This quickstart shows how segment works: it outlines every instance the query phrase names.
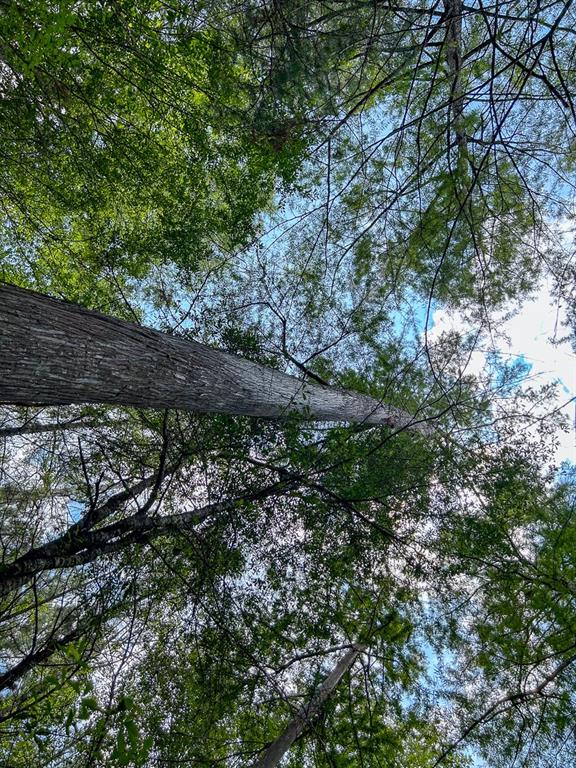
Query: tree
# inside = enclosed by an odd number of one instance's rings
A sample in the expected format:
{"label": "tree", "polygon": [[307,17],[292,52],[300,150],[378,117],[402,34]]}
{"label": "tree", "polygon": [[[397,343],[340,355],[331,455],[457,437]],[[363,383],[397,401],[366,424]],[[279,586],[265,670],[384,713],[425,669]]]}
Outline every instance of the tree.
{"label": "tree", "polygon": [[250,240],[254,213],[268,203],[276,182],[289,176],[301,150],[296,137],[279,152],[271,152],[267,142],[254,136],[249,121],[254,86],[233,38],[234,21],[212,13],[212,23],[202,21],[202,12],[181,1],[169,5],[159,2],[114,3],[66,2],[55,8],[42,2],[5,4],[1,10],[3,115],[0,126],[3,135],[2,198],[4,252],[1,279],[55,292],[91,306],[110,307],[126,312],[124,297],[155,265],[169,263],[191,270],[220,249],[231,249]]}
{"label": "tree", "polygon": [[256,764],[257,768],[274,768],[280,761],[295,741],[305,729],[308,724],[319,712],[322,706],[343,677],[350,670],[359,654],[367,648],[360,644],[356,644],[342,657],[320,687],[310,702],[298,711],[282,733],[267,747],[265,752]]}
{"label": "tree", "polygon": [[[477,490],[486,496],[483,509],[443,534],[446,577],[454,568],[469,575],[450,600],[459,618],[449,629],[457,654],[446,670],[447,686],[454,686],[455,676],[468,695],[462,696],[463,714],[439,760],[464,742],[473,743],[491,765],[508,765],[515,759],[529,765],[553,765],[555,751],[560,743],[564,760],[572,760],[574,746],[571,734],[573,717],[576,652],[574,641],[574,559],[570,551],[574,535],[574,477],[565,473],[553,487],[545,490],[534,478],[532,462],[513,460],[506,465],[494,465],[478,478]],[[466,639],[462,635],[462,623],[467,625]],[[498,733],[498,746],[491,742]]]}
{"label": "tree", "polygon": [[[321,716],[295,746],[294,761],[313,758],[318,765],[329,764],[343,749],[370,765],[395,754],[399,765],[431,765],[444,748],[439,731],[432,728],[435,708],[408,712],[395,709],[403,698],[422,696],[423,630],[438,637],[455,606],[427,619],[417,601],[422,584],[435,585],[458,604],[464,600],[457,576],[467,574],[462,542],[477,557],[480,540],[495,549],[503,542],[497,525],[478,537],[478,524],[489,509],[456,492],[486,478],[480,499],[492,493],[505,515],[509,508],[506,493],[518,495],[521,464],[514,457],[504,473],[504,455],[487,457],[465,445],[459,458],[452,450],[441,467],[428,438],[402,432],[386,442],[381,431],[332,430],[317,447],[304,432],[291,447],[256,442],[258,453],[280,451],[277,460],[269,463],[230,449],[232,441],[220,422],[213,432],[196,437],[213,477],[219,465],[212,457],[227,447],[232,464],[219,464],[231,492],[247,488],[237,506],[214,505],[208,517],[196,522],[182,510],[179,524],[168,518],[173,506],[185,504],[191,485],[200,485],[194,471],[182,474],[181,483],[169,476],[142,519],[153,519],[160,535],[147,541],[134,539],[107,556],[93,547],[94,561],[71,568],[55,562],[34,578],[34,588],[9,595],[10,610],[35,595],[45,601],[48,591],[68,586],[67,605],[85,578],[90,592],[96,584],[124,584],[129,573],[135,596],[125,595],[125,610],[102,626],[100,653],[115,639],[113,630],[134,622],[133,637],[146,635],[140,646],[129,641],[130,675],[120,675],[112,698],[99,687],[90,721],[78,718],[86,692],[57,712],[56,703],[46,751],[66,739],[64,722],[71,712],[78,736],[90,725],[89,754],[74,748],[77,761],[113,749],[134,759],[144,740],[154,737],[155,755],[200,763],[227,757],[240,763],[274,739],[290,716],[294,686],[305,702],[326,675],[320,664],[371,624],[380,628],[362,639],[369,644],[367,669],[349,689],[345,686],[327,701]],[[130,442],[140,442],[130,431],[106,461],[103,442],[119,439],[102,426],[92,439],[100,455],[83,452],[87,472],[126,458]],[[166,467],[178,456],[177,421],[156,419],[155,456],[134,456],[134,473],[160,458],[165,434],[171,447]],[[131,501],[136,507],[111,511],[113,523],[126,520],[116,531],[127,530],[147,501],[144,495]],[[505,606],[512,597],[497,569],[490,574],[489,587]],[[283,480],[272,495],[250,496],[250,485],[265,487],[275,475]],[[472,719],[460,705],[453,710],[465,731]],[[14,712],[23,706],[21,697],[43,688],[15,690]],[[74,539],[65,532],[58,540],[48,532],[49,542],[65,548]],[[94,523],[93,532],[107,536],[108,518]],[[104,478],[100,482],[101,505],[110,497]],[[247,469],[252,461],[260,477],[248,478]],[[458,650],[462,641],[458,638],[441,646]],[[27,719],[22,721],[30,732],[42,726]],[[28,437],[49,442],[50,432]],[[179,703],[167,724],[170,701]],[[122,712],[124,698],[147,705],[130,704]],[[533,447],[523,447],[537,464]],[[93,428],[77,427],[89,437]],[[418,445],[431,448],[418,456]],[[73,666],[57,657],[64,669]],[[98,493],[97,481],[88,495]],[[37,715],[45,727],[47,715]],[[36,711],[28,702],[24,712]],[[68,429],[58,439],[67,441]]]}
{"label": "tree", "polygon": [[[192,670],[184,663],[186,647],[189,654],[200,642],[205,644],[207,666],[212,664],[214,676],[222,675],[223,664],[237,680],[221,690],[214,689],[213,697],[206,697],[208,681],[196,692],[205,705],[226,712],[227,704],[233,702],[232,692],[251,679],[249,674],[244,680],[240,670],[253,663],[251,659],[260,652],[251,648],[252,643],[246,643],[241,626],[236,627],[235,618],[242,619],[244,611],[252,609],[245,602],[237,614],[227,605],[221,579],[233,579],[236,572],[242,569],[242,558],[251,556],[250,551],[259,539],[263,542],[269,527],[267,520],[274,507],[267,504],[265,496],[251,500],[247,490],[242,502],[226,511],[226,505],[214,505],[208,518],[195,520],[190,515],[186,521],[182,515],[179,523],[172,528],[162,528],[162,519],[172,506],[170,499],[178,481],[174,476],[166,478],[166,482],[149,506],[149,514],[158,528],[159,537],[152,541],[153,547],[147,547],[144,541],[139,542],[135,540],[107,556],[92,548],[93,564],[77,562],[74,569],[62,562],[44,563],[46,570],[29,579],[30,587],[14,589],[4,599],[3,631],[9,637],[12,622],[19,621],[22,627],[19,645],[22,650],[34,636],[25,634],[30,623],[21,624],[37,602],[54,600],[58,592],[65,591],[68,606],[86,583],[87,593],[93,593],[97,585],[102,588],[109,584],[111,589],[127,582],[128,574],[132,574],[131,583],[135,585],[137,601],[136,628],[140,626],[146,602],[159,623],[157,631],[169,632],[173,622],[179,624],[179,616],[195,605],[198,626],[193,635],[193,642],[183,639],[184,645],[180,651],[174,639],[159,640],[158,653],[170,653],[170,657],[158,666],[154,665],[146,676],[149,682],[144,684],[144,689],[132,697],[140,702],[143,696],[150,696],[155,688],[154,675],[176,663],[170,687],[174,696],[177,671],[192,674]],[[342,500],[342,520],[337,525],[335,519],[330,522],[336,500],[328,495],[325,510],[321,500],[323,492],[318,485],[318,476],[309,479],[309,486],[305,475],[300,478],[285,477],[278,490],[285,489],[282,497],[290,510],[298,501],[298,508],[294,517],[286,518],[286,533],[279,538],[284,539],[285,555],[270,546],[269,553],[277,570],[275,580],[282,579],[283,559],[293,547],[286,536],[302,515],[306,515],[313,494],[318,496],[316,520],[317,535],[326,541],[328,559],[333,559],[335,567],[347,526],[346,520],[352,512],[346,501]],[[124,726],[117,726],[119,715],[114,714],[120,691],[112,698],[111,711],[106,714],[101,689],[97,697],[99,710],[93,714],[107,723],[105,745],[109,744],[110,738],[127,739]],[[102,456],[103,442],[115,440],[113,435],[106,438],[106,428],[102,426],[92,438],[101,456],[90,457],[89,444],[82,449],[86,473],[93,466],[96,472],[114,460],[114,455]],[[249,483],[247,467],[240,454],[232,453],[233,460],[228,468],[222,465],[223,475],[233,491],[238,491],[238,482]],[[39,710],[26,696],[38,696],[42,689],[38,688],[19,688],[9,697],[12,701],[12,711],[29,713]],[[124,621],[129,621],[131,592],[126,597],[127,616],[111,618],[111,625],[104,625],[99,653],[105,653],[107,642],[113,642]],[[261,636],[261,649],[270,662],[270,642],[275,639],[276,652],[286,660],[282,629],[274,626],[268,636]],[[330,603],[326,602],[321,614],[315,615],[314,609],[306,620],[310,627],[303,632],[301,642],[307,644],[316,626],[321,627],[323,622],[331,621]],[[81,709],[80,695],[76,710],[65,709],[58,724],[57,711],[53,712],[54,723],[51,727],[54,738],[67,740],[63,723],[71,710],[77,727],[81,730],[83,721],[78,719],[77,714]],[[227,446],[230,453],[230,435],[223,435],[222,422],[209,440],[206,434],[197,436],[198,446],[210,456],[210,451],[218,450],[216,436],[220,434],[223,446]],[[48,549],[53,553],[73,542],[73,531],[65,530],[57,540],[50,531],[37,531],[36,538],[48,537]],[[172,499],[176,506],[185,503],[186,494],[193,482],[197,486],[200,481],[193,470],[183,473],[181,488]],[[108,478],[97,478],[95,486],[86,493],[93,498],[99,493],[103,504],[108,496],[114,502],[114,494],[110,497],[107,490]],[[166,465],[172,464],[178,445],[175,421],[171,419],[166,434],[172,447]],[[124,518],[135,517],[131,513],[118,507],[114,512],[112,502],[108,507],[108,512],[116,522]],[[358,508],[358,536],[371,530],[371,524]],[[332,578],[321,567],[315,578],[317,583],[309,588],[308,602],[317,593],[318,579]],[[83,526],[83,531],[89,531],[92,524],[96,532],[107,527],[107,518],[98,522],[93,515],[92,523]],[[268,478],[274,469],[258,466],[259,477],[254,480],[271,482]],[[199,708],[192,720],[211,733],[208,722],[202,720]],[[131,723],[136,718],[146,736],[151,733],[142,720],[143,715],[133,712]],[[184,725],[189,707],[195,708],[195,699],[189,699],[181,711]],[[28,717],[21,722],[27,723],[28,734],[41,726]],[[303,463],[311,447],[304,436],[301,447]],[[134,472],[140,472],[146,452],[134,460]],[[270,611],[269,620],[275,624],[281,619],[275,607]],[[149,715],[165,712],[164,705],[150,706]],[[122,443],[118,447],[119,459],[125,464],[126,450]],[[405,465],[414,460],[413,452],[406,445]],[[383,466],[390,472],[389,483],[396,469],[383,460]],[[152,634],[142,649],[155,649]],[[194,673],[202,674],[202,665],[191,661]],[[184,739],[179,747],[187,751],[195,741],[188,742]],[[38,437],[30,436],[35,440],[50,440],[50,434],[41,433]],[[276,527],[275,531],[268,531],[268,538],[271,543],[279,532]],[[208,616],[211,620],[206,627],[206,613],[208,599],[212,605]],[[93,748],[97,752],[101,749],[96,742],[99,730],[95,730]],[[385,532],[378,534],[379,526],[375,521],[373,535],[388,536]],[[212,494],[217,492],[216,480],[211,476]],[[146,504],[145,498],[134,498],[133,504]],[[229,539],[232,530],[236,530],[236,544]],[[47,715],[38,716],[46,729]],[[282,478],[284,470],[280,465],[276,471]],[[364,610],[372,611],[371,603],[367,602]],[[123,468],[123,480],[127,482],[127,470]],[[227,690],[227,698],[219,698],[223,690]],[[58,438],[66,444],[67,433]],[[342,467],[338,473],[342,482],[344,475]],[[50,749],[51,740],[47,738],[46,750]],[[356,479],[356,472],[350,467],[351,476]],[[88,503],[86,513],[89,518],[91,508]],[[170,749],[177,750],[176,742],[170,745]],[[79,426],[78,430],[81,435],[86,428]],[[286,630],[295,622],[290,618]],[[123,686],[122,690],[128,696],[132,695]],[[266,622],[257,623],[264,630]],[[215,655],[220,642],[223,648]],[[59,659],[59,663],[66,669],[65,662]],[[322,513],[327,515],[324,523],[321,518]],[[319,596],[319,607],[325,599]],[[166,616],[165,610],[169,604],[171,608]],[[233,654],[228,665],[227,654]],[[257,602],[253,606],[257,617]],[[214,616],[209,616],[212,610],[218,613]],[[217,464],[213,462],[212,476]],[[42,638],[42,627],[37,636]],[[264,449],[261,441],[258,451]],[[36,554],[38,555],[38,541],[36,541]],[[24,439],[14,435],[11,439]],[[25,554],[24,542],[20,543]],[[160,423],[160,435],[164,432]],[[354,567],[352,557],[349,566]],[[40,517],[38,506],[35,513]],[[132,440],[137,444],[136,434]],[[327,529],[332,529],[328,538]],[[292,470],[297,469],[293,461]],[[192,629],[188,623],[188,633]],[[272,721],[267,726],[274,727]],[[233,475],[229,477],[232,466]],[[161,449],[161,443],[155,449]],[[88,437],[92,430],[87,430]],[[7,559],[12,560],[10,553]]]}
{"label": "tree", "polygon": [[[541,406],[553,389],[522,390],[525,365],[490,359],[490,370],[474,377],[465,372],[468,358],[489,348],[501,322],[547,273],[565,298],[573,291],[567,250],[551,236],[570,225],[573,184],[573,9],[569,3],[484,5],[363,2],[149,2],[122,0],[111,3],[13,3],[1,9],[3,280],[102,310],[103,316],[7,285],[0,290],[8,375],[0,399],[26,405],[3,409],[0,462],[1,660],[0,760],[18,766],[241,766],[254,763],[319,689],[343,652],[359,642],[365,650],[282,758],[287,765],[427,768],[486,760],[492,765],[547,766],[570,761],[573,712],[573,482],[559,490],[551,460],[558,419]],[[430,325],[435,310],[460,308],[469,328],[431,342]],[[164,333],[108,317],[143,321]]]}
{"label": "tree", "polygon": [[54,404],[100,402],[163,408],[186,408],[192,410],[278,418],[294,412],[316,420],[336,420],[383,424],[399,430],[411,425],[415,420],[399,409],[360,395],[302,383],[295,378],[187,340],[174,338],[4,284],[0,287],[2,334],[4,357],[0,401],[15,404],[37,403]]}

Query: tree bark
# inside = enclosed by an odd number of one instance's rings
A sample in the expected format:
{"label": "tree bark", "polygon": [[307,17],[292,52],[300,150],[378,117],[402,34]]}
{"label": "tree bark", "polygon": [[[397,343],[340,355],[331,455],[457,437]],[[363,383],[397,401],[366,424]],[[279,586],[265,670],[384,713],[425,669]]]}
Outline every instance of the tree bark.
{"label": "tree bark", "polygon": [[403,411],[361,394],[305,383],[292,376],[204,345],[133,324],[7,284],[0,284],[0,403],[21,404],[62,404],[103,403],[155,408],[171,408],[279,419],[294,412],[309,420],[338,421],[385,425],[395,429],[409,427],[425,431],[425,426]]}
{"label": "tree bark", "polygon": [[366,645],[354,644],[348,652],[339,660],[334,668],[324,681],[311,701],[305,706],[301,708],[279,737],[271,743],[253,768],[274,768],[311,721],[320,711],[323,704],[330,696],[344,675],[352,666],[359,654],[366,649]]}
{"label": "tree bark", "polygon": [[43,423],[33,420],[27,422],[18,426],[4,427],[0,428],[0,438],[17,436],[22,435],[33,435],[43,433],[51,433],[94,426],[94,420],[83,419],[83,417],[75,417],[75,418],[61,422]]}

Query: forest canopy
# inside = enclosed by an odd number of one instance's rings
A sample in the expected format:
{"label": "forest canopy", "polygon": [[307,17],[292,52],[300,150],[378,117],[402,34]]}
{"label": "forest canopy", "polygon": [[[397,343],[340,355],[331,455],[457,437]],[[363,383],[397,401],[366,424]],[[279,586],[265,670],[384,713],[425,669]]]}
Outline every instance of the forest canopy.
{"label": "forest canopy", "polygon": [[557,450],[569,430],[567,382],[537,381],[522,354],[502,355],[507,323],[545,289],[554,302],[558,342],[575,340],[574,186],[576,162],[576,14],[571,2],[540,2],[224,0],[0,1],[0,761],[11,768],[139,767],[490,768],[553,768],[576,760],[576,536],[574,467]]}

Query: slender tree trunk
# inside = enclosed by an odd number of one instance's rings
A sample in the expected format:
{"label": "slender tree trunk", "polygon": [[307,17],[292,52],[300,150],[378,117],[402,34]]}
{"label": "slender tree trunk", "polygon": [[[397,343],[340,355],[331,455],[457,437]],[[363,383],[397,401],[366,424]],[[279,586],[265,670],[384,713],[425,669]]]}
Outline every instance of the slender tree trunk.
{"label": "slender tree trunk", "polygon": [[[12,688],[16,683],[20,679],[35,666],[45,661],[58,650],[64,647],[83,635],[77,628],[60,638],[52,638],[43,646],[39,649],[26,655],[22,660],[12,667],[8,669],[0,675],[0,693],[8,688]],[[0,721],[7,719],[0,715]]]}
{"label": "slender tree trunk", "polygon": [[462,23],[463,5],[462,0],[443,0],[446,28],[446,35],[444,43],[446,59],[452,80],[451,87],[451,109],[453,117],[453,129],[457,145],[466,148],[466,137],[463,124],[464,102],[464,96],[462,78]]}
{"label": "slender tree trunk", "polygon": [[77,417],[72,419],[60,422],[46,423],[42,423],[32,420],[18,426],[6,427],[0,428],[0,438],[22,435],[33,435],[43,433],[49,433],[60,432],[66,430],[80,429],[94,425],[94,420],[86,419],[82,417]]}
{"label": "slender tree trunk", "polygon": [[346,672],[350,669],[360,653],[366,649],[365,645],[355,644],[339,661],[320,687],[315,695],[307,705],[301,708],[282,733],[267,749],[253,768],[274,768],[307,726],[320,711],[322,706],[335,689]]}
{"label": "slender tree trunk", "polygon": [[278,419],[292,412],[312,420],[332,420],[387,425],[396,429],[413,425],[414,419],[409,414],[361,394],[304,383],[297,378],[192,341],[171,336],[3,283],[0,287],[0,403],[21,404],[43,404],[103,403],[156,408],[176,408],[200,412],[214,412]]}
{"label": "slender tree trunk", "polygon": [[69,568],[95,561],[105,555],[120,551],[136,543],[145,544],[157,536],[185,530],[188,526],[233,510],[247,502],[270,498],[293,487],[293,483],[281,481],[255,491],[250,492],[219,502],[213,502],[198,508],[168,515],[148,515],[142,508],[133,514],[104,526],[93,528],[120,508],[123,502],[135,497],[143,490],[153,484],[155,477],[151,476],[109,499],[57,538],[29,550],[11,562],[0,565],[0,597],[25,584],[35,576],[45,571]]}

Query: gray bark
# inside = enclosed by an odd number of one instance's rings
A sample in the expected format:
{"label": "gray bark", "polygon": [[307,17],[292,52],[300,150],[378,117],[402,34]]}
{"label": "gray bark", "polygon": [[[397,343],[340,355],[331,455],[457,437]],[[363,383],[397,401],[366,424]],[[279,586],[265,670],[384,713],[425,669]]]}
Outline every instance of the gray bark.
{"label": "gray bark", "polygon": [[22,435],[30,435],[59,432],[66,430],[80,429],[93,426],[94,420],[85,420],[81,417],[77,417],[72,419],[60,422],[46,423],[42,423],[35,421],[29,421],[24,424],[18,426],[4,427],[0,428],[0,438],[7,437],[12,437]]}
{"label": "gray bark", "polygon": [[103,403],[156,408],[176,408],[199,412],[214,412],[276,419],[295,412],[310,420],[339,421],[385,425],[395,429],[410,427],[425,431],[425,427],[407,413],[361,394],[305,383],[294,377],[193,341],[168,335],[3,283],[0,287],[0,403],[21,404],[43,404]]}
{"label": "gray bark", "polygon": [[311,701],[305,706],[300,709],[279,737],[271,743],[253,768],[274,768],[311,721],[320,711],[322,706],[335,689],[346,672],[350,669],[360,653],[366,649],[366,645],[356,644],[337,662],[335,667],[324,681]]}

